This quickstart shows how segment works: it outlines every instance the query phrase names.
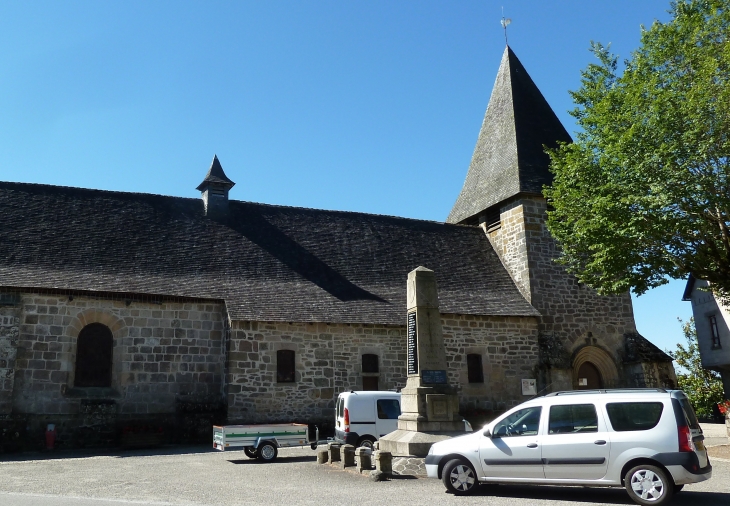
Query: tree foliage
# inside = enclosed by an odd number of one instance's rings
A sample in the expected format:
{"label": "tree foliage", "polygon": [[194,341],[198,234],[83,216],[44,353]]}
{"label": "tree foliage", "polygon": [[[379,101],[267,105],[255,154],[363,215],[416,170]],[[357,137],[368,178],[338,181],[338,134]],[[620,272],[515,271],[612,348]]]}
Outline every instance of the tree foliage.
{"label": "tree foliage", "polygon": [[581,88],[571,93],[577,107],[571,112],[582,130],[573,144],[564,144],[549,152],[555,182],[544,190],[552,209],[548,214],[548,227],[563,249],[559,260],[584,283],[606,294],[621,293],[631,289],[638,294],[667,282],[667,277],[680,278],[690,274],[710,282],[713,291],[722,297],[730,293],[730,0],[687,0],[671,4],[672,21],[665,24],[657,22],[642,31],[641,45],[626,62],[622,75],[617,72],[617,58],[601,43],[592,43],[592,50],[599,62],[582,71]]}
{"label": "tree foliage", "polygon": [[713,415],[713,405],[723,401],[723,385],[720,375],[716,372],[703,368],[698,345],[694,318],[686,322],[680,321],[686,341],[686,346],[678,343],[676,351],[668,353],[685,372],[678,374],[678,387],[686,393],[698,417],[710,419]]}

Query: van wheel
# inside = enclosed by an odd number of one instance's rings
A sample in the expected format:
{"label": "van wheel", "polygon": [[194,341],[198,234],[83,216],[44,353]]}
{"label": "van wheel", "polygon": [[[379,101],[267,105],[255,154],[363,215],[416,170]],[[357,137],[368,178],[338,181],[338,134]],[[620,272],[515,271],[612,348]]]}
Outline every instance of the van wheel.
{"label": "van wheel", "polygon": [[252,447],[244,447],[244,452],[247,457],[252,458],[257,458],[258,454],[258,452],[256,448]]}
{"label": "van wheel", "polygon": [[655,506],[664,504],[670,500],[672,495],[673,484],[664,471],[658,467],[650,465],[639,465],[629,470],[625,478],[625,486],[629,495],[633,501],[639,504],[648,506],[650,505]]}
{"label": "van wheel", "polygon": [[363,447],[368,448],[372,450],[374,447],[374,439],[370,437],[366,436],[359,438],[357,445],[359,447]]}
{"label": "van wheel", "polygon": [[442,473],[442,480],[447,490],[456,495],[469,495],[475,492],[478,486],[476,474],[472,465],[457,459],[448,462],[445,466]]}
{"label": "van wheel", "polygon": [[270,462],[276,459],[278,452],[277,448],[271,443],[262,443],[258,448],[258,459],[266,462]]}

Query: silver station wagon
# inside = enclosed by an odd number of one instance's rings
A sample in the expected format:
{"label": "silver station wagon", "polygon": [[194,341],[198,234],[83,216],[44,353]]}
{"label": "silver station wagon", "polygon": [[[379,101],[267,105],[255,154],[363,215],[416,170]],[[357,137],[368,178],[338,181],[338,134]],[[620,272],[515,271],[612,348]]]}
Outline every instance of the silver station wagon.
{"label": "silver station wagon", "polygon": [[530,400],[512,409],[474,433],[439,442],[432,446],[426,460],[428,477],[441,478],[448,491],[461,495],[473,493],[480,483],[508,483],[624,487],[637,504],[658,505],[666,502],[685,485],[710,479],[712,470],[703,442],[704,437],[694,412],[683,391],[658,389],[616,389],[558,392]]}

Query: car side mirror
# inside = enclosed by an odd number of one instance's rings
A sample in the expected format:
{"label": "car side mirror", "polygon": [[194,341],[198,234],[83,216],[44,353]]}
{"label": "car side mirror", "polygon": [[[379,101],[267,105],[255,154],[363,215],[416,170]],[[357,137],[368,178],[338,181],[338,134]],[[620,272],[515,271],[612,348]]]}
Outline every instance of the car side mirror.
{"label": "car side mirror", "polygon": [[486,429],[483,433],[484,436],[490,438],[491,440],[492,435],[489,429]]}

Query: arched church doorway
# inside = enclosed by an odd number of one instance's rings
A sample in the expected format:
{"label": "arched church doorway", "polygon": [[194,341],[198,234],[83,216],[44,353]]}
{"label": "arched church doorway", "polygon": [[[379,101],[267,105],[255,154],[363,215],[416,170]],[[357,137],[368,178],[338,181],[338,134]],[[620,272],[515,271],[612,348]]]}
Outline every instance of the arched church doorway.
{"label": "arched church doorway", "polygon": [[573,389],[593,389],[608,388],[620,386],[618,379],[618,372],[615,364],[611,356],[604,350],[596,346],[585,346],[576,353],[573,359]]}
{"label": "arched church doorway", "polygon": [[584,389],[598,389],[603,388],[603,381],[599,371],[593,363],[586,361],[579,368],[577,374],[577,389],[581,390]]}

